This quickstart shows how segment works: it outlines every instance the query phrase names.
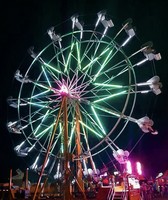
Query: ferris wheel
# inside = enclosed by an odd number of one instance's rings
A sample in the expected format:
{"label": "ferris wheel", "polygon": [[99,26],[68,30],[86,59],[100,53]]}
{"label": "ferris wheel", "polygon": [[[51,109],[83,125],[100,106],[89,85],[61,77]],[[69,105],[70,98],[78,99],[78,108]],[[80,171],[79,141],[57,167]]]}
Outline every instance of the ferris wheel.
{"label": "ferris wheel", "polygon": [[61,34],[57,33],[58,26],[49,28],[47,38],[51,40],[41,51],[37,51],[33,46],[29,50],[32,60],[26,69],[19,68],[15,74],[15,79],[19,82],[18,97],[8,97],[8,102],[10,106],[17,109],[18,120],[13,121],[9,121],[7,125],[9,131],[20,135],[20,139],[14,149],[18,156],[25,157],[33,154],[29,169],[36,170],[43,168],[50,172],[56,167],[54,178],[60,177],[61,161],[62,157],[66,157],[67,161],[76,161],[87,172],[87,166],[86,159],[90,159],[91,166],[95,170],[94,156],[98,155],[103,151],[110,148],[115,159],[120,163],[124,163],[129,155],[129,152],[120,148],[117,143],[123,133],[128,123],[134,123],[141,128],[143,132],[148,133],[157,134],[157,131],[152,128],[153,124],[152,120],[146,116],[136,119],[133,113],[137,98],[144,93],[152,92],[157,95],[161,93],[161,85],[159,77],[156,75],[151,78],[151,74],[145,74],[146,80],[136,76],[141,71],[145,69],[139,65],[144,65],[149,62],[153,62],[161,59],[160,53],[155,53],[152,42],[147,42],[138,49],[132,52],[130,51],[130,47],[135,35],[135,29],[132,24],[132,19],[128,19],[121,25],[121,29],[117,30],[116,29],[112,19],[107,19],[106,11],[97,12],[97,18],[92,26],[82,23],[81,20],[82,16],[74,15],[65,22],[67,26],[71,23],[71,30]]}

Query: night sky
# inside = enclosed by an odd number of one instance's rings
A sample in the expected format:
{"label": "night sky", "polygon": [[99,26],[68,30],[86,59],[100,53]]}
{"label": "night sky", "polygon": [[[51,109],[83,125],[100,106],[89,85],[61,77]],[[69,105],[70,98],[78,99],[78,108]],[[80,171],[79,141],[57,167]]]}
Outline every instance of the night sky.
{"label": "night sky", "polygon": [[[154,47],[162,56],[162,60],[156,62],[156,70],[157,74],[160,78],[163,85],[162,94],[149,101],[149,104],[138,108],[143,110],[143,113],[148,115],[154,120],[156,129],[158,130],[159,134],[155,136],[147,133],[140,142],[133,153],[134,159],[141,160],[145,168],[148,175],[156,176],[160,172],[164,172],[168,167],[168,82],[167,84],[168,76],[168,41],[167,37],[168,33],[168,3],[164,0],[105,0],[101,1],[89,0],[49,0],[45,1],[31,0],[15,0],[13,1],[4,1],[3,5],[0,12],[1,28],[0,36],[1,60],[0,68],[1,72],[1,87],[0,110],[0,182],[7,181],[9,174],[9,169],[24,168],[25,164],[24,159],[18,158],[15,154],[13,150],[14,143],[13,138],[6,128],[6,123],[10,117],[8,111],[8,106],[6,100],[11,94],[13,89],[13,77],[16,70],[20,67],[29,47],[40,43],[48,28],[54,25],[56,25],[70,18],[75,13],[91,16],[91,17],[96,16],[99,11],[105,9],[111,18],[118,22],[119,25],[128,18],[131,17],[136,27],[138,37],[142,42],[142,44],[150,40],[154,42]],[[140,111],[136,107],[135,112]],[[128,130],[132,128],[129,126]]]}

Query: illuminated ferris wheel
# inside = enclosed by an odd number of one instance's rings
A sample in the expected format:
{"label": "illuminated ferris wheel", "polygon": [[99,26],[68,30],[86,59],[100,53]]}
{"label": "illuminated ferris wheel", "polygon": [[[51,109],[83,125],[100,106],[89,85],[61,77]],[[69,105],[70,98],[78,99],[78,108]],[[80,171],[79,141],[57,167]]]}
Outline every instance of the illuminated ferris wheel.
{"label": "illuminated ferris wheel", "polygon": [[138,80],[136,74],[144,69],[139,66],[151,61],[160,60],[161,56],[153,50],[151,42],[147,42],[134,52],[127,51],[127,46],[131,46],[130,41],[134,40],[135,32],[131,19],[126,20],[122,25],[120,30],[117,31],[112,20],[107,18],[106,11],[102,11],[97,14],[97,19],[92,27],[81,22],[81,16],[75,15],[64,23],[72,24],[72,30],[61,35],[57,34],[57,27],[51,27],[47,32],[51,42],[40,51],[38,52],[32,47],[28,50],[33,60],[28,67],[22,71],[22,69],[17,70],[15,74],[15,78],[19,83],[19,90],[17,98],[12,97],[8,98],[9,105],[17,109],[18,119],[15,121],[9,121],[7,125],[9,131],[20,134],[20,140],[14,148],[18,156],[24,157],[33,155],[29,169],[45,171],[45,169],[50,173],[56,168],[54,177],[57,178],[62,175],[60,170],[69,168],[69,162],[76,162],[79,170],[80,169],[87,173],[87,164],[86,159],[90,160],[91,169],[96,170],[93,156],[96,156],[108,148],[112,149],[112,154],[119,163],[124,163],[129,155],[128,151],[122,149],[117,145],[117,141],[123,133],[128,123],[136,123],[144,132],[158,133],[152,127],[154,122],[146,116],[139,119],[134,118],[133,112],[136,101],[137,95],[143,95],[143,93],[153,92],[157,95],[161,93],[161,84],[158,76],[149,76],[147,80]]}

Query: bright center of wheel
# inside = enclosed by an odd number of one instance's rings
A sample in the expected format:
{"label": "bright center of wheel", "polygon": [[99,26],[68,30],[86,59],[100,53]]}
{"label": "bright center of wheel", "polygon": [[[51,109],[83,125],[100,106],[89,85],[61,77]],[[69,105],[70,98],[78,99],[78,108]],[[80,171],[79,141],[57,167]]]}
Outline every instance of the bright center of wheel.
{"label": "bright center of wheel", "polygon": [[59,91],[61,96],[65,96],[69,94],[68,89],[65,85],[62,85]]}

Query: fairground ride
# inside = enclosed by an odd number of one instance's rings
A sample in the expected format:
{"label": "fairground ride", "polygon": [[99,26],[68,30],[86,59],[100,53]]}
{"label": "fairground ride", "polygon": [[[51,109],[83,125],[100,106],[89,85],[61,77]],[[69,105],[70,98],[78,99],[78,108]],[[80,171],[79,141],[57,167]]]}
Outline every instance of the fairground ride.
{"label": "fairground ride", "polygon": [[[131,44],[136,34],[135,29],[132,24],[132,19],[126,20],[117,31],[112,20],[108,19],[105,11],[97,12],[97,18],[92,26],[82,22],[85,16],[74,15],[68,20],[60,25],[48,29],[45,41],[51,40],[40,52],[31,46],[28,51],[33,60],[27,59],[22,68],[18,69],[14,75],[17,82],[15,86],[19,88],[16,97],[11,96],[7,100],[10,106],[17,109],[17,120],[7,122],[8,131],[19,134],[19,138],[16,142],[14,149],[17,155],[23,157],[29,157],[29,169],[38,172],[39,176],[33,200],[35,197],[44,174],[61,180],[64,188],[63,192],[64,199],[71,199],[71,192],[72,180],[75,180],[78,190],[84,192],[84,186],[83,177],[89,174],[88,168],[92,169],[93,175],[98,173],[96,161],[100,156],[103,161],[103,154],[108,148],[119,163],[124,164],[129,156],[129,151],[121,149],[117,144],[128,123],[134,123],[141,128],[143,132],[148,133],[157,134],[157,131],[152,128],[153,122],[149,117],[145,116],[138,119],[134,117],[134,109],[137,97],[141,99],[140,95],[151,92],[157,95],[161,93],[160,89],[161,85],[158,75],[151,76],[154,67],[153,62],[161,59],[160,53],[154,51],[152,42],[148,42],[143,45],[137,50]],[[61,34],[57,31],[69,30],[71,23],[71,30]],[[146,70],[140,65],[150,65]],[[142,73],[141,70],[147,71]]]}

